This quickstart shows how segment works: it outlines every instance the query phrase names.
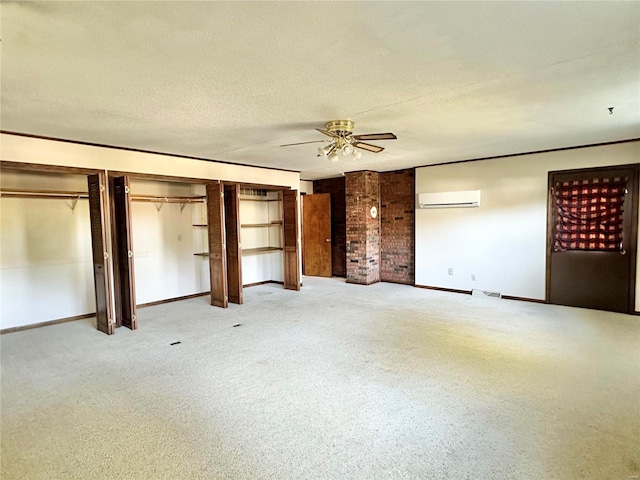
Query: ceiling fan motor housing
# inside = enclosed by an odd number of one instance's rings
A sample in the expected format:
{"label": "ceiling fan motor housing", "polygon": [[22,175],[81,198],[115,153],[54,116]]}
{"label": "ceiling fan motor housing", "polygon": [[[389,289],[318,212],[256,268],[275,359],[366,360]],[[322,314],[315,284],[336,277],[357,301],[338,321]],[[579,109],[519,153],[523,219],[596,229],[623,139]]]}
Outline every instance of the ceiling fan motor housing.
{"label": "ceiling fan motor housing", "polygon": [[342,150],[346,145],[351,145],[353,141],[352,135],[354,127],[354,122],[350,120],[333,120],[325,123],[325,130],[336,135],[334,142],[336,149]]}
{"label": "ceiling fan motor housing", "polygon": [[351,135],[353,132],[354,126],[354,122],[350,120],[333,120],[325,123],[325,129],[338,135],[344,137]]}

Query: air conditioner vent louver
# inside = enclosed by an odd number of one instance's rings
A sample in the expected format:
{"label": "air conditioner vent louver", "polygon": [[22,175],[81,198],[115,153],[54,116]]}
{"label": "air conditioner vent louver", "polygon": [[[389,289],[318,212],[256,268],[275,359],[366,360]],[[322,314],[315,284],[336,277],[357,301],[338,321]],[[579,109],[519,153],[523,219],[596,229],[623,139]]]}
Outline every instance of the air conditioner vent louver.
{"label": "air conditioner vent louver", "polygon": [[481,190],[473,190],[471,191],[459,191],[447,192],[423,193],[418,195],[418,202],[419,208],[427,209],[432,208],[461,208],[480,207]]}

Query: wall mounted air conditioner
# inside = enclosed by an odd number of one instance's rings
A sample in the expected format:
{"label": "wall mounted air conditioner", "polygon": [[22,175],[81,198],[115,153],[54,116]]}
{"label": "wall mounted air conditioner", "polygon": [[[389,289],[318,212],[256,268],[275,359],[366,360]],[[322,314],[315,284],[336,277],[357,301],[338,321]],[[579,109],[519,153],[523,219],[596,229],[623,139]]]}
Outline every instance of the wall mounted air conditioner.
{"label": "wall mounted air conditioner", "polygon": [[472,190],[470,191],[438,192],[439,193],[424,193],[418,194],[418,200],[419,208],[453,208],[476,207],[480,206],[481,190]]}

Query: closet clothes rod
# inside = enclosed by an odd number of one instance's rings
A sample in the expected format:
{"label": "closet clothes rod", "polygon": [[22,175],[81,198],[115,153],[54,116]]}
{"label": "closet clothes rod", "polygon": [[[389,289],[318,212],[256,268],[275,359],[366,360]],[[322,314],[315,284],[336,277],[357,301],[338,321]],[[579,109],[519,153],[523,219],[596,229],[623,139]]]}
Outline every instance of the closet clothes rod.
{"label": "closet clothes rod", "polygon": [[84,199],[88,199],[88,193],[79,191],[46,190],[15,189],[8,188],[0,189],[0,196],[6,197],[23,198],[57,199],[71,200]]}
{"label": "closet clothes rod", "polygon": [[[80,191],[46,190],[16,189],[10,188],[0,189],[0,196],[20,198],[62,199],[88,199],[88,193]],[[131,194],[131,200],[136,201],[158,203],[202,203],[207,196],[159,196],[136,194]]]}
{"label": "closet clothes rod", "polygon": [[206,196],[158,196],[147,195],[137,194],[131,194],[131,200],[134,201],[144,202],[161,203],[203,203]]}
{"label": "closet clothes rod", "polygon": [[204,203],[206,196],[157,196],[137,194],[131,194],[131,202],[142,202],[153,203],[155,206],[157,211],[160,212],[164,204],[172,203],[180,205],[180,213],[182,213],[187,204]]}

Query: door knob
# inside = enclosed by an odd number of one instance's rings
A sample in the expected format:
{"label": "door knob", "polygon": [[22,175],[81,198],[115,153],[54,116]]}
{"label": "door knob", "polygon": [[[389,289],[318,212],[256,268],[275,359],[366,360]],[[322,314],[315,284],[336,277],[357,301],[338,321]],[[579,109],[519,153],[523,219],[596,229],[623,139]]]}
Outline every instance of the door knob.
{"label": "door knob", "polygon": [[326,242],[331,242],[331,239],[330,238],[326,238],[325,241]]}

